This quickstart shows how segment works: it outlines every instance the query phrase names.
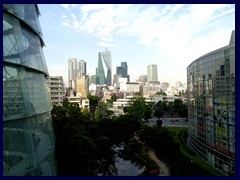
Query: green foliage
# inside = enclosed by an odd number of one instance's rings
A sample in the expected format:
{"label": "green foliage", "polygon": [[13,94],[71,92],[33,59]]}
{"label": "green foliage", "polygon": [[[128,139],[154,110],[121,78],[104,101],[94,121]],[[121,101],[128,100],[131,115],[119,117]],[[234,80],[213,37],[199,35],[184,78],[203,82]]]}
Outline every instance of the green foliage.
{"label": "green foliage", "polygon": [[95,119],[93,120],[99,121],[101,119],[101,115],[99,109],[97,108],[94,113],[94,117]]}
{"label": "green foliage", "polygon": [[[178,148],[178,144],[174,141],[171,131],[165,128],[154,127],[150,127],[146,126],[140,134],[139,136],[142,141],[145,141],[145,143],[154,149],[162,154],[161,156],[164,156],[170,153],[174,153]],[[163,148],[164,147],[166,148]]]}
{"label": "green foliage", "polygon": [[155,93],[155,94],[164,96],[168,96],[167,95],[161,88],[161,91]]}
{"label": "green foliage", "polygon": [[155,106],[155,109],[154,114],[158,119],[162,117],[164,115],[163,104],[160,100]]}
{"label": "green foliage", "polygon": [[96,119],[94,117],[94,113],[96,109],[96,107],[97,107],[99,102],[101,98],[97,96],[93,96],[89,94],[88,94],[87,98],[89,99],[90,109],[91,120],[92,120]]}
{"label": "green foliage", "polygon": [[180,99],[175,99],[174,102],[173,106],[174,112],[176,112],[179,116],[183,117],[187,117],[188,116],[188,112],[187,105],[183,104],[183,101]]}
{"label": "green foliage", "polygon": [[88,108],[84,108],[82,112],[81,117],[84,121],[86,121],[90,120],[90,114]]}
{"label": "green foliage", "polygon": [[144,98],[142,97],[144,96],[139,95],[134,97],[130,100],[129,105],[129,107],[127,109],[127,113],[129,113],[129,114],[134,116],[135,117],[140,121],[143,119],[145,111],[146,111],[146,103]]}
{"label": "green foliage", "polygon": [[116,94],[113,94],[111,97],[111,99],[114,103],[117,99],[117,98]]}
{"label": "green foliage", "polygon": [[151,118],[152,116],[152,110],[153,112],[151,105],[147,105],[144,113],[144,119],[147,120]]}

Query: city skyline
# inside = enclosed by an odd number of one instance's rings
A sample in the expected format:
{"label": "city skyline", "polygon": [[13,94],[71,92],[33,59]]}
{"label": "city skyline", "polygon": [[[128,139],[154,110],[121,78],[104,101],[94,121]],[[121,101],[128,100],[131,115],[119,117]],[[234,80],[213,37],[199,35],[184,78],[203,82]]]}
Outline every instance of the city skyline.
{"label": "city skyline", "polygon": [[112,75],[116,74],[116,67],[122,62],[127,62],[128,66],[128,73],[131,77],[132,82],[136,80],[141,74],[147,74],[147,65],[152,64],[157,64],[158,68],[158,80],[161,82],[167,82],[174,83],[178,80],[185,83],[187,78],[187,66],[194,60],[200,56],[220,47],[226,46],[226,43],[229,39],[229,33],[235,29],[235,4],[202,4],[198,5],[168,4],[167,5],[161,4],[154,5],[148,4],[142,5],[136,4],[132,5],[90,4],[81,5],[39,4],[39,8],[41,13],[40,20],[44,41],[46,45],[43,49],[50,76],[63,76],[65,85],[67,83],[68,59],[72,57],[86,60],[88,72],[90,76],[95,74],[98,63],[98,52],[103,52],[106,48],[112,53]]}

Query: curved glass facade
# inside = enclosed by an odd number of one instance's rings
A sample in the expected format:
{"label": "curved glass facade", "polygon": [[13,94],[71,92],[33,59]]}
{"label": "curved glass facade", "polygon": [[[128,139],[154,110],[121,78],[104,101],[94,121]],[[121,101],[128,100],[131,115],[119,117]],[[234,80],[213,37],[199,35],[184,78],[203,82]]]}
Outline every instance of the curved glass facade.
{"label": "curved glass facade", "polygon": [[188,101],[189,135],[188,143],[191,148],[206,161],[215,168],[226,175],[235,175],[235,41],[234,43],[209,53],[199,58],[189,65],[187,69],[188,93]]}
{"label": "curved glass facade", "polygon": [[38,19],[39,13],[37,5],[31,4],[4,4],[3,7],[3,176],[25,176],[32,175],[41,176],[48,175],[46,176],[56,175],[55,152],[54,133],[50,113],[52,107],[48,91],[46,80],[46,76],[48,76],[48,72],[42,49],[44,44],[41,35],[41,31]]}

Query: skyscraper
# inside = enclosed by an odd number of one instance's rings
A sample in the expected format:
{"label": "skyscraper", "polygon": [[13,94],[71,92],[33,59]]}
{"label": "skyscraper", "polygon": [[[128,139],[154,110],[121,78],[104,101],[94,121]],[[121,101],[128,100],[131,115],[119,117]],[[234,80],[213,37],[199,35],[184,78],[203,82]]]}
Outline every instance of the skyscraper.
{"label": "skyscraper", "polygon": [[187,68],[188,94],[188,108],[189,134],[188,143],[193,150],[207,162],[216,169],[227,175],[235,175],[235,100],[235,32],[233,30],[229,45],[208,53],[200,57],[191,63]]}
{"label": "skyscraper", "polygon": [[101,85],[105,84],[107,85],[111,85],[112,83],[112,59],[110,51],[105,50],[107,51],[103,52],[99,52],[98,55],[98,66],[97,70],[96,77],[97,84]]}
{"label": "skyscraper", "polygon": [[52,106],[47,88],[46,79],[48,72],[42,49],[44,43],[41,34],[42,34],[38,18],[40,14],[37,4],[3,4],[3,176],[49,176],[56,175],[55,150],[54,133],[50,113]]}
{"label": "skyscraper", "polygon": [[130,78],[128,74],[128,69],[127,62],[121,62],[121,66],[116,67],[116,74],[120,76],[120,77],[124,77],[128,79],[128,83],[130,80]]}
{"label": "skyscraper", "polygon": [[68,84],[69,88],[74,89],[75,84],[74,82],[77,75],[86,75],[87,71],[86,62],[83,60],[78,61],[76,58],[69,58],[68,65]]}
{"label": "skyscraper", "polygon": [[152,64],[148,65],[147,77],[147,81],[150,82],[157,82],[158,80],[158,76],[157,65],[155,64]]}

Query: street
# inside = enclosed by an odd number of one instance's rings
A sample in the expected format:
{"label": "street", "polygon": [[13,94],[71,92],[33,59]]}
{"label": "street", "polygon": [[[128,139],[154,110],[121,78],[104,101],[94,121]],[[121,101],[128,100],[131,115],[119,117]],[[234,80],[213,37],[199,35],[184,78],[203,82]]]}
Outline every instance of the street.
{"label": "street", "polygon": [[[163,121],[162,126],[163,127],[173,126],[180,127],[188,127],[188,122],[184,121],[187,119],[185,118],[161,118],[159,119]],[[153,127],[151,126],[156,126],[157,124],[157,118],[151,118],[151,120],[150,118],[146,124],[148,124],[146,125]]]}

